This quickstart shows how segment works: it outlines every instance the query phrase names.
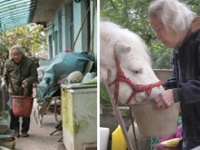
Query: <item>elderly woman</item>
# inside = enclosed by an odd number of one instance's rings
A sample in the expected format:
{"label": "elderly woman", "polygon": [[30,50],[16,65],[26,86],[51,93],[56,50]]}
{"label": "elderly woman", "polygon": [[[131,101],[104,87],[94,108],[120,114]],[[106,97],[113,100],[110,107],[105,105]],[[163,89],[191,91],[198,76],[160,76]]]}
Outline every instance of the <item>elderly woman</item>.
{"label": "elderly woman", "polygon": [[22,120],[22,126],[20,129],[20,126],[19,117],[17,117],[13,114],[12,107],[12,95],[22,95],[22,89],[22,88],[25,89],[26,87],[26,93],[23,93],[23,95],[27,96],[31,96],[32,94],[32,85],[37,79],[37,71],[36,66],[33,60],[25,56],[22,47],[18,45],[14,46],[10,49],[10,59],[7,59],[5,63],[4,70],[4,78],[8,92],[9,92],[9,100],[8,104],[10,108],[10,117],[11,115],[10,129],[14,129],[16,132],[16,137],[19,137],[19,130],[21,129],[21,136],[23,137],[27,137],[28,135],[29,128],[30,124],[30,117],[23,117]]}
{"label": "elderly woman", "polygon": [[148,12],[148,16],[150,21],[150,25],[159,40],[165,45],[170,48],[173,48],[173,74],[171,78],[164,83],[165,91],[158,96],[155,100],[157,107],[162,108],[166,108],[170,106],[175,103],[180,102],[182,118],[182,135],[183,139],[182,150],[189,150],[200,145],[200,17],[197,17],[194,12],[191,11],[188,6],[176,0],[155,0],[150,4]]}

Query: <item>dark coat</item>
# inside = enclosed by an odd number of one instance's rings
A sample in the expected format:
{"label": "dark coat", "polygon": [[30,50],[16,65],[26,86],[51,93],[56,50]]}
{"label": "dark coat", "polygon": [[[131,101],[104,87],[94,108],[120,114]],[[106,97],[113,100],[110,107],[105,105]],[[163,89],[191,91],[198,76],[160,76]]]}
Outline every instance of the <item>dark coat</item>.
{"label": "dark coat", "polygon": [[[33,60],[27,57],[23,56],[22,59],[19,64],[17,64],[11,59],[6,60],[5,64],[4,75],[4,79],[6,83],[8,92],[12,95],[24,95],[24,91],[26,96],[31,96],[32,94],[32,84],[37,81],[37,69],[35,64]],[[24,80],[27,81],[28,85],[28,87],[26,90],[22,90],[21,85]],[[13,89],[12,88],[10,81],[12,82],[13,88]]]}
{"label": "dark coat", "polygon": [[[200,142],[200,30],[199,28],[194,32],[190,33],[187,37],[182,43],[177,52],[173,51],[173,74],[172,78],[167,81],[164,85],[167,89],[169,89],[173,88],[174,96],[176,102],[180,101],[183,126],[183,139],[190,141]],[[200,28],[200,19],[198,25]]]}

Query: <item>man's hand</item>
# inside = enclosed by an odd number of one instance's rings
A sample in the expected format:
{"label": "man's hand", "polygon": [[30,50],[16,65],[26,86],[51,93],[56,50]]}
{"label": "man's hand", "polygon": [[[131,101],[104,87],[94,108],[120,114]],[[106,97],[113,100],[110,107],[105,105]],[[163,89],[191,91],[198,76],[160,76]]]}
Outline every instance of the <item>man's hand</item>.
{"label": "man's hand", "polygon": [[167,108],[176,102],[174,102],[173,90],[172,89],[168,89],[170,90],[167,90],[159,94],[155,99],[156,106],[159,108]]}
{"label": "man's hand", "polygon": [[26,88],[28,84],[27,81],[23,81],[22,83],[22,87],[25,88]]}

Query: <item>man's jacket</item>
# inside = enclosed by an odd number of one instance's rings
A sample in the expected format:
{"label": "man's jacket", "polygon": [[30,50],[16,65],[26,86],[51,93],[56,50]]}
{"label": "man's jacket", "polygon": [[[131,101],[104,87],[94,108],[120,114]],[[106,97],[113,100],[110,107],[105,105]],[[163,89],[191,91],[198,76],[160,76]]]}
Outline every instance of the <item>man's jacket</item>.
{"label": "man's jacket", "polygon": [[198,16],[194,21],[191,27],[189,35],[188,35],[179,47],[178,50],[173,52],[173,74],[172,78],[167,81],[164,85],[165,89],[169,89],[173,88],[174,98],[176,102],[180,102],[181,110],[183,125],[183,140],[186,136],[188,141],[200,141],[200,19]]}
{"label": "man's jacket", "polygon": [[[31,96],[32,94],[32,85],[37,79],[37,69],[35,64],[33,60],[27,57],[23,56],[22,59],[19,64],[17,64],[11,59],[6,60],[4,68],[4,79],[6,83],[8,92],[13,95],[22,95]],[[28,85],[27,89],[25,89],[21,88],[22,82],[25,81],[29,84]],[[12,89],[11,83],[12,82],[13,87]]]}

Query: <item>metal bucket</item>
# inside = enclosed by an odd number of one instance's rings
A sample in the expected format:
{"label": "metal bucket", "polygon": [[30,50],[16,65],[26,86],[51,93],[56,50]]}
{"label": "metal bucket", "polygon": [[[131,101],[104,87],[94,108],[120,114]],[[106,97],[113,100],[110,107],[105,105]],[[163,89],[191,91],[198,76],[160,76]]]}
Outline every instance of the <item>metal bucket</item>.
{"label": "metal bucket", "polygon": [[13,110],[14,115],[20,117],[29,117],[31,113],[32,109],[33,101],[33,97],[21,96],[12,96]]}
{"label": "metal bucket", "polygon": [[139,131],[141,135],[141,136],[146,137],[159,136],[168,135],[176,133],[177,129],[177,124],[179,113],[180,104],[178,103],[173,104],[172,106],[166,109],[161,109],[157,108],[154,102],[150,101],[142,104],[136,104],[130,105],[133,116],[138,126]]}

